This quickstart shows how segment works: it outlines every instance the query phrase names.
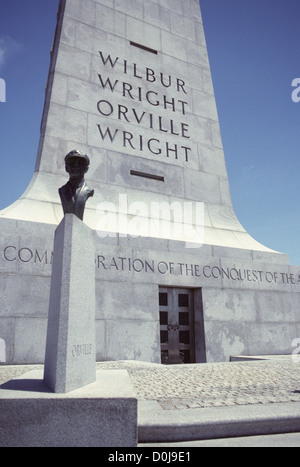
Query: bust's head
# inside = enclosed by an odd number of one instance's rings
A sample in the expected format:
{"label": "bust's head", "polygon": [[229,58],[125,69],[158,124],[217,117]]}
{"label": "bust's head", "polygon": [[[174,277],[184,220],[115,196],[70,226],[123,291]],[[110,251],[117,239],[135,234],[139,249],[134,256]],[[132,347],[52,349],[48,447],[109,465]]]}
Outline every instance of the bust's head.
{"label": "bust's head", "polygon": [[69,173],[71,179],[78,179],[76,180],[82,179],[87,172],[89,168],[90,161],[87,155],[82,152],[77,150],[73,150],[65,156],[65,166],[67,173]]}

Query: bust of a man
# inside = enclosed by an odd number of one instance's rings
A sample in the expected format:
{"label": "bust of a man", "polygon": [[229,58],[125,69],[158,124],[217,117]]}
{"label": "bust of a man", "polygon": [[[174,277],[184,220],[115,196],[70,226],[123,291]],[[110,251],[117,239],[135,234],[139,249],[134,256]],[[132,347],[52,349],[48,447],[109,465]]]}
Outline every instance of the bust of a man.
{"label": "bust of a man", "polygon": [[83,220],[85,205],[88,198],[94,196],[94,190],[90,189],[87,185],[84,177],[89,168],[90,161],[87,155],[77,150],[73,150],[65,156],[65,165],[66,171],[69,175],[69,180],[66,185],[65,185],[59,189],[59,193],[61,200],[64,213],[65,214],[71,213],[76,215],[79,219]]}

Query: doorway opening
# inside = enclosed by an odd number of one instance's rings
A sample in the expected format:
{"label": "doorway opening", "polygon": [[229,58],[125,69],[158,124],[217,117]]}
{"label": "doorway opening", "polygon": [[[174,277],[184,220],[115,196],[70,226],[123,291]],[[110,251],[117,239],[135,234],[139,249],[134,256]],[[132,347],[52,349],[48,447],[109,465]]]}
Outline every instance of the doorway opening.
{"label": "doorway opening", "polygon": [[195,349],[195,330],[194,289],[172,288],[166,288],[160,287],[159,292],[160,331],[161,351],[161,363],[166,364],[183,364],[196,362]]}

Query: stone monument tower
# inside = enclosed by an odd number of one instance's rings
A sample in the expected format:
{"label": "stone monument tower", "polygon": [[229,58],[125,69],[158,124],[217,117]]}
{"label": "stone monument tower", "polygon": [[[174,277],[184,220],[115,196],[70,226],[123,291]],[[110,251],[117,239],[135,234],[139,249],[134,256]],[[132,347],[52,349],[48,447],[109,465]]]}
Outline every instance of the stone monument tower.
{"label": "stone monument tower", "polygon": [[292,340],[299,335],[300,269],[289,265],[288,256],[273,251],[255,241],[240,224],[233,210],[200,9],[199,0],[61,0],[51,58],[35,173],[27,190],[18,201],[0,213],[1,291],[0,338],[5,340],[8,361],[14,363],[39,362],[43,360],[51,271],[53,234],[63,215],[57,189],[65,183],[64,156],[75,148],[90,156],[91,168],[87,175],[87,182],[95,188],[95,196],[89,200],[84,222],[98,233],[95,262],[97,283],[96,335],[98,360],[132,359],[168,363],[180,363],[228,360],[231,355],[290,353]]}

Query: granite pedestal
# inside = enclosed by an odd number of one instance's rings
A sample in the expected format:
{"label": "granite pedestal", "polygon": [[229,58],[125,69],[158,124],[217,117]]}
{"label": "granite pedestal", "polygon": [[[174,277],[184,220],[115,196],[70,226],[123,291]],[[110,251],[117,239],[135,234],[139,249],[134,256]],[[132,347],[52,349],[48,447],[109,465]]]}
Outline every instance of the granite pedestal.
{"label": "granite pedestal", "polygon": [[56,231],[55,236],[49,310],[44,379],[51,390],[62,393],[71,391],[95,381],[96,377],[95,320],[95,266],[94,262],[95,250],[94,232],[73,214],[66,214]]}

